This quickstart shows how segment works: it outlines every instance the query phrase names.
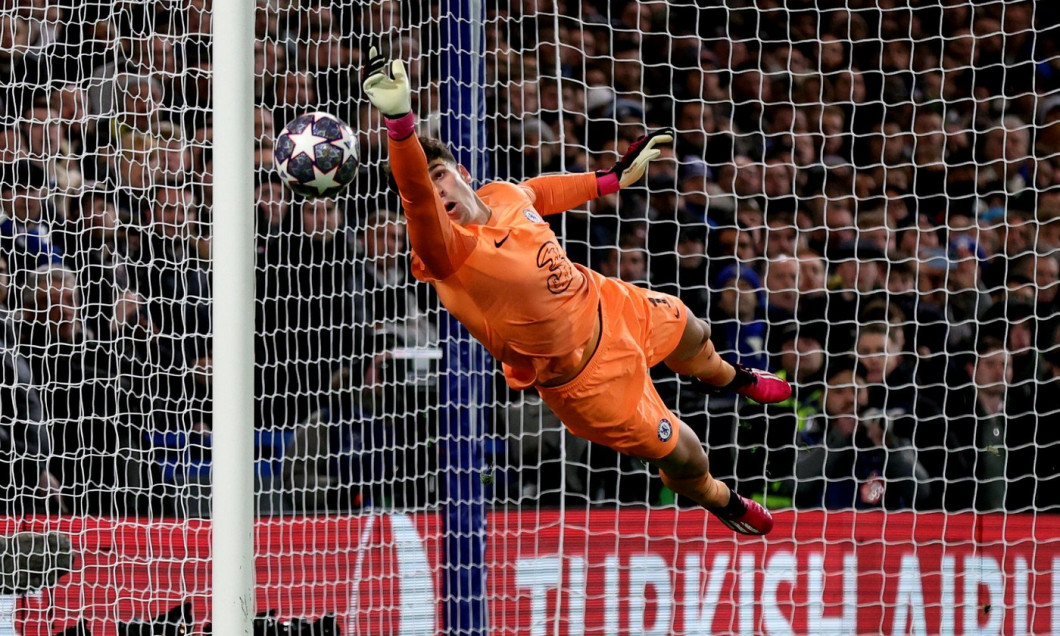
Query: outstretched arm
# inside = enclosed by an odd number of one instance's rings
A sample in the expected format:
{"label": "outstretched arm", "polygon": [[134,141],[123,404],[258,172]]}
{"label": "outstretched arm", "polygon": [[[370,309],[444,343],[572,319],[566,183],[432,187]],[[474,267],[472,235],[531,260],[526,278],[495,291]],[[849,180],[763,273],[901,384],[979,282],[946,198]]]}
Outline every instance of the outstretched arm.
{"label": "outstretched arm", "polygon": [[391,171],[397,184],[407,222],[407,229],[410,245],[433,278],[444,279],[457,270],[474,248],[475,238],[469,234],[459,231],[449,218],[439,197],[431,183],[425,154],[415,132],[401,139],[391,138],[389,144],[389,159]]}
{"label": "outstretched arm", "polygon": [[536,210],[545,216],[566,211],[578,207],[600,195],[598,188],[598,179],[596,173],[582,173],[578,174],[564,174],[544,175],[527,180],[520,185],[530,197]]}
{"label": "outstretched arm", "polygon": [[[474,248],[476,238],[458,230],[450,220],[438,195],[431,183],[426,156],[415,132],[415,116],[411,111],[411,91],[404,66],[400,60],[390,62],[373,47],[369,53],[369,63],[365,70],[364,89],[370,100],[384,115],[388,132],[390,169],[397,184],[407,222],[407,230],[411,247],[432,277],[443,279],[456,271]],[[386,74],[390,65],[391,75]]]}
{"label": "outstretched arm", "polygon": [[599,196],[616,192],[637,182],[643,177],[649,162],[660,155],[661,151],[654,148],[657,144],[673,142],[673,129],[664,128],[640,137],[632,143],[627,151],[611,169],[594,173],[565,175],[546,175],[528,180],[521,185],[535,203],[535,208],[544,216],[575,208]]}

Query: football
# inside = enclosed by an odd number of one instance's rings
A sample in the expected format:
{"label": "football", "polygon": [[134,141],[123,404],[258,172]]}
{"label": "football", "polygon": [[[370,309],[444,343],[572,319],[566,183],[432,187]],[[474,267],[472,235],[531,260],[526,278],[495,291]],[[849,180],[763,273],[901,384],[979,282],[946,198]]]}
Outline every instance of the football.
{"label": "football", "polygon": [[274,146],[274,165],[283,182],[294,192],[307,197],[333,197],[345,189],[355,178],[358,167],[358,148],[356,138],[351,128],[337,117],[323,112],[314,112],[302,115],[289,122],[277,136]]}

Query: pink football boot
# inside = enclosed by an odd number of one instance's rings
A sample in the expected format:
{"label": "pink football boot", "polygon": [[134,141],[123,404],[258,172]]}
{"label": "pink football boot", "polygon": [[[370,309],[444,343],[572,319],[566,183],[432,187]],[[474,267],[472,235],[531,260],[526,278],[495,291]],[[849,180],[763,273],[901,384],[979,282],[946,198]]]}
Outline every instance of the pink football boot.
{"label": "pink football boot", "polygon": [[774,523],[772,516],[763,506],[756,502],[743,497],[730,490],[730,504],[722,508],[707,509],[713,514],[726,526],[735,532],[746,535],[765,535],[772,530]]}
{"label": "pink football boot", "polygon": [[735,364],[739,378],[741,372],[749,374],[751,378],[747,383],[734,391],[738,394],[742,395],[762,404],[768,404],[782,402],[790,398],[792,394],[792,387],[788,382],[772,373],[758,369],[749,368]]}

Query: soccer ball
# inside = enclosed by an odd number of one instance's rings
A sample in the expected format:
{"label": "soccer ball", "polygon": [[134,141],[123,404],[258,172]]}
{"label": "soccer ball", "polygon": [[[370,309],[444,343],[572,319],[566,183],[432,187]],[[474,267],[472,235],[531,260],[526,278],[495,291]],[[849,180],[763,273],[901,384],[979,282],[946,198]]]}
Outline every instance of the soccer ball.
{"label": "soccer ball", "polygon": [[356,176],[358,165],[358,145],[352,129],[337,117],[323,112],[314,112],[299,116],[287,124],[277,137],[274,147],[274,164],[283,182],[296,193],[309,197],[333,197],[348,186]]}

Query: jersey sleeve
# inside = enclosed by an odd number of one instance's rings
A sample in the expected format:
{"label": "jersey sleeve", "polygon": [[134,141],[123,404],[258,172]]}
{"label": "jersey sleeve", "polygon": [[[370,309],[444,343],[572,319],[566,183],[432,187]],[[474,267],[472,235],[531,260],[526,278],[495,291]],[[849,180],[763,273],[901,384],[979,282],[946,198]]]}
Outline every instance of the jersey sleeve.
{"label": "jersey sleeve", "polygon": [[415,133],[401,140],[389,139],[389,154],[390,168],[398,187],[407,223],[409,241],[426,278],[439,280],[447,278],[460,267],[477,245],[476,237],[466,232],[461,232],[449,218],[430,180],[426,157]]}
{"label": "jersey sleeve", "polygon": [[566,211],[578,207],[599,196],[596,174],[592,172],[575,174],[544,175],[530,179],[519,185],[526,191],[538,212],[543,215],[549,215]]}

